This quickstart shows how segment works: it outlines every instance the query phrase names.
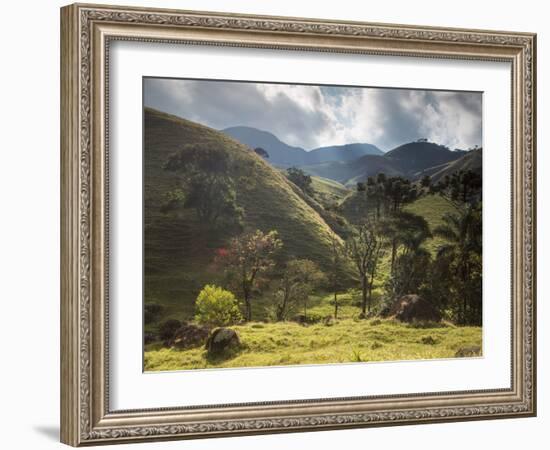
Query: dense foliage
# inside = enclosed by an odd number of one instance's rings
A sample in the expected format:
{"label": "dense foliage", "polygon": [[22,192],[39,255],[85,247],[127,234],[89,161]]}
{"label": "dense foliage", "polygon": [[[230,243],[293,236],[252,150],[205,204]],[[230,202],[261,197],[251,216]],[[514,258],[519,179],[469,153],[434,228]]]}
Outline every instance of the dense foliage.
{"label": "dense foliage", "polygon": [[195,307],[195,318],[198,323],[213,326],[222,326],[231,325],[239,322],[242,318],[239,307],[238,302],[233,293],[213,285],[206,285],[199,294],[196,300]]}

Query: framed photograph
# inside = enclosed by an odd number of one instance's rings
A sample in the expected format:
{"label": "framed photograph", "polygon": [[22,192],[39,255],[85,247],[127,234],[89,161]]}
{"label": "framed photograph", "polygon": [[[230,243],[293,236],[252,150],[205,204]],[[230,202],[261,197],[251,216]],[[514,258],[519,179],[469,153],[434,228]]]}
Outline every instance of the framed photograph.
{"label": "framed photograph", "polygon": [[536,415],[535,280],[536,35],[529,33],[459,29],[74,4],[61,9],[62,319],[61,440],[73,446],[99,444],[530,416]]}

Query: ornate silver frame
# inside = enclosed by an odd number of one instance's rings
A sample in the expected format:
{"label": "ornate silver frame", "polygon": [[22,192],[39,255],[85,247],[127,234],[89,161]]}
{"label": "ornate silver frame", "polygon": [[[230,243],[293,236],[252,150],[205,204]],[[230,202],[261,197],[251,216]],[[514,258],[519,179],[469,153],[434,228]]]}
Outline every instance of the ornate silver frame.
{"label": "ornate silver frame", "polygon": [[[535,416],[536,410],[535,262],[536,258],[535,131],[536,39],[535,34],[305,19],[75,4],[61,9],[61,242],[61,356],[61,441],[74,446],[152,440],[207,437],[466,420]],[[512,384],[509,389],[460,392],[411,394],[381,397],[279,402],[206,407],[127,411],[110,411],[108,394],[108,300],[105,293],[108,282],[106,259],[108,248],[106,229],[107,213],[108,111],[106,107],[109,45],[113,40],[130,40],[315,51],[506,61],[512,65],[512,249]]]}

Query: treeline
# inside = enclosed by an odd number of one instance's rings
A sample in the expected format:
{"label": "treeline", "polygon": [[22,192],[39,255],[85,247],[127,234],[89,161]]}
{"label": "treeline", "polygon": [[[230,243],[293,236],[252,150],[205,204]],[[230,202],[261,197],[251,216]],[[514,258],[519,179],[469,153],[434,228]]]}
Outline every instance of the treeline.
{"label": "treeline", "polygon": [[[475,171],[467,170],[457,172],[433,184],[430,177],[426,176],[416,183],[399,176],[389,177],[382,173],[357,184],[353,212],[347,215],[348,223],[342,236],[346,240],[342,249],[333,248],[339,265],[350,262],[360,283],[361,295],[361,315],[385,314],[396,300],[405,295],[415,293],[430,301],[446,318],[458,324],[480,325],[482,318],[482,200],[481,196],[482,180],[481,175]],[[405,211],[405,206],[426,195],[439,195],[452,206],[453,212],[442,217],[444,224],[432,230],[424,217]],[[287,176],[308,195],[312,195],[311,177],[298,169],[290,168]],[[373,293],[382,263],[389,258],[390,268],[382,287],[384,292],[383,301],[373,304]],[[426,249],[426,241],[437,236],[445,243],[438,247],[435,256]],[[337,283],[333,283],[335,311],[337,311]],[[336,207],[335,211],[343,215],[342,207]]]}

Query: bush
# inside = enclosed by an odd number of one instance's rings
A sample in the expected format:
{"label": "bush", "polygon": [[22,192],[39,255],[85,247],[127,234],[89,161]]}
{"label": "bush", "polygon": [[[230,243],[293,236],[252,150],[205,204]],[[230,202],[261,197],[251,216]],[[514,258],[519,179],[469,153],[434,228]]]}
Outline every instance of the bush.
{"label": "bush", "polygon": [[176,319],[169,319],[160,325],[159,330],[159,335],[162,340],[167,340],[173,338],[174,334],[182,325],[180,321]]}
{"label": "bush", "polygon": [[198,295],[195,305],[195,318],[198,323],[213,326],[224,326],[233,324],[243,319],[239,307],[238,302],[233,293],[230,292],[214,285],[206,285]]}

